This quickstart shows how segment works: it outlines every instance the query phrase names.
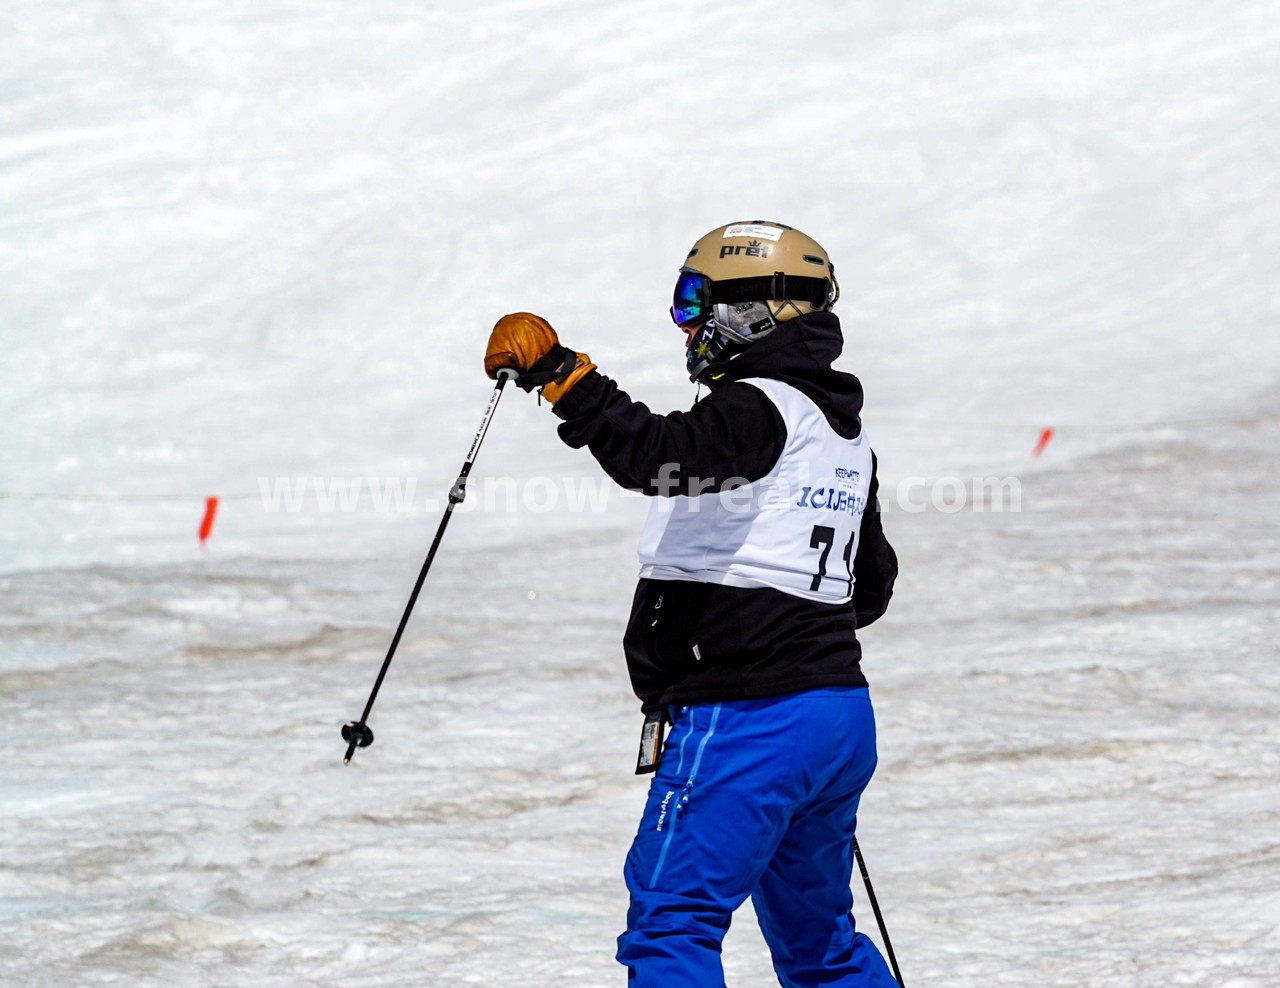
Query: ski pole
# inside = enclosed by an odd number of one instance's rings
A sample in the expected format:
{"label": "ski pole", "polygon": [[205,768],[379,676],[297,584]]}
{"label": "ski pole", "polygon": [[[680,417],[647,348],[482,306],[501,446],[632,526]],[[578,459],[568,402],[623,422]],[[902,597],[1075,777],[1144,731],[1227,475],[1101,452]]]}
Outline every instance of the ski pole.
{"label": "ski pole", "polygon": [[518,376],[514,370],[504,368],[497,371],[497,382],[492,392],[481,423],[459,474],[449,492],[448,503],[407,603],[363,712],[359,720],[349,722],[342,727],[341,736],[348,744],[343,763],[348,765],[357,747],[367,747],[373,743],[374,736],[367,724],[368,718],[439,546],[455,505],[464,501],[466,483],[476,456],[486,434],[504,387],[508,381]]}
{"label": "ski pole", "polygon": [[905,988],[888,933],[856,836],[852,840],[855,857],[865,885],[871,905],[873,909],[892,969],[894,975],[900,988]]}

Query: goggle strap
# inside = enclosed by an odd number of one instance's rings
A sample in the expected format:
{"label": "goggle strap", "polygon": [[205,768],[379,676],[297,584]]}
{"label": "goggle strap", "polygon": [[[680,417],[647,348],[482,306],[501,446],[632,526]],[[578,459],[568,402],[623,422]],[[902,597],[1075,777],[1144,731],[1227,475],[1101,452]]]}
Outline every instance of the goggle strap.
{"label": "goggle strap", "polygon": [[832,284],[829,279],[803,276],[788,276],[782,272],[777,272],[770,276],[760,276],[711,282],[711,304],[774,300],[806,301],[816,305],[826,305]]}

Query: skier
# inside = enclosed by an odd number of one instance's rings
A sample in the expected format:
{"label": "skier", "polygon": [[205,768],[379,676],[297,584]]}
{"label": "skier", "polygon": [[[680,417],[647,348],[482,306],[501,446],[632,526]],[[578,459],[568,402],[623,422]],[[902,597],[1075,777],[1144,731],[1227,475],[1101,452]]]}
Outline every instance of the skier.
{"label": "skier", "polygon": [[[856,929],[851,911],[852,840],[858,802],[876,767],[875,728],[855,632],[886,611],[898,564],[883,531],[877,505],[876,460],[861,425],[862,388],[857,378],[831,367],[843,344],[838,318],[829,311],[840,293],[828,255],[813,239],[785,225],[757,220],[716,228],[695,243],[678,275],[671,315],[685,335],[689,377],[711,390],[688,411],[659,415],[630,398],[585,355],[562,346],[548,322],[528,312],[503,316],[492,331],[483,365],[490,377],[512,367],[526,392],[538,387],[562,422],[558,434],[572,448],[587,446],[612,480],[654,497],[639,548],[640,576],[624,646],[631,681],[647,719],[637,773],[657,768],[623,874],[631,896],[626,928],[616,954],[637,988],[713,988],[724,985],[720,950],[734,910],[750,895],[782,986],[897,986],[876,945]],[[672,731],[663,748],[659,723]]]}

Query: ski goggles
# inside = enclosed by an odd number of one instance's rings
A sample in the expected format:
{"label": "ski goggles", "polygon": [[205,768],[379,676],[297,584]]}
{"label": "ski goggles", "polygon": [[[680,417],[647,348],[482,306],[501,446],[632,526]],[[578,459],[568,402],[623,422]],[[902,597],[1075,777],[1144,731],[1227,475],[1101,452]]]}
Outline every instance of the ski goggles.
{"label": "ski goggles", "polygon": [[671,313],[674,322],[681,326],[710,316],[712,305],[711,301],[710,282],[703,274],[681,269],[674,291]]}
{"label": "ski goggles", "polygon": [[788,275],[781,272],[770,275],[730,279],[713,283],[703,274],[682,268],[675,287],[671,315],[676,324],[682,326],[710,316],[715,303],[736,303],[776,299],[781,300],[806,301],[821,309],[829,308],[839,296],[833,279]]}

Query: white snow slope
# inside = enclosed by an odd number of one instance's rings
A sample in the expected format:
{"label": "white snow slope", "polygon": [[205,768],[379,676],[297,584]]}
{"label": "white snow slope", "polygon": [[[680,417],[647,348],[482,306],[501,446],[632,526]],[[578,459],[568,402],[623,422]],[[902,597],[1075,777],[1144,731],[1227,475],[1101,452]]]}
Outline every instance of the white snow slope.
{"label": "white snow slope", "polygon": [[[695,237],[731,219],[773,218],[802,228],[829,247],[842,282],[847,368],[862,377],[902,576],[890,614],[863,636],[880,726],[881,768],[863,803],[859,832],[908,984],[957,986],[1272,986],[1280,984],[1280,618],[1280,420],[1275,395],[1280,373],[1280,19],[1273,4],[1180,0],[770,4],[268,0],[45,0],[0,8],[0,719],[0,982],[26,987],[620,985],[612,948],[626,909],[620,869],[646,786],[630,774],[639,721],[620,653],[643,501],[608,489],[589,455],[560,445],[548,409],[510,389],[370,722],[379,740],[343,768],[339,724],[358,715],[491,388],[478,369],[487,328],[506,310],[536,310],[652,408],[688,407],[680,337],[664,315],[675,270]],[[937,481],[951,491],[981,476],[1020,480],[1021,503],[909,511]],[[733,988],[776,984],[754,921],[745,913],[725,942]],[[260,487],[311,480],[364,485],[344,510],[308,492],[295,510],[267,510]],[[377,510],[371,482],[417,484],[404,510]],[[207,549],[195,537],[206,495],[224,498]],[[1029,455],[1043,428],[1056,430],[1042,458]],[[858,918],[877,937],[860,887]]]}

